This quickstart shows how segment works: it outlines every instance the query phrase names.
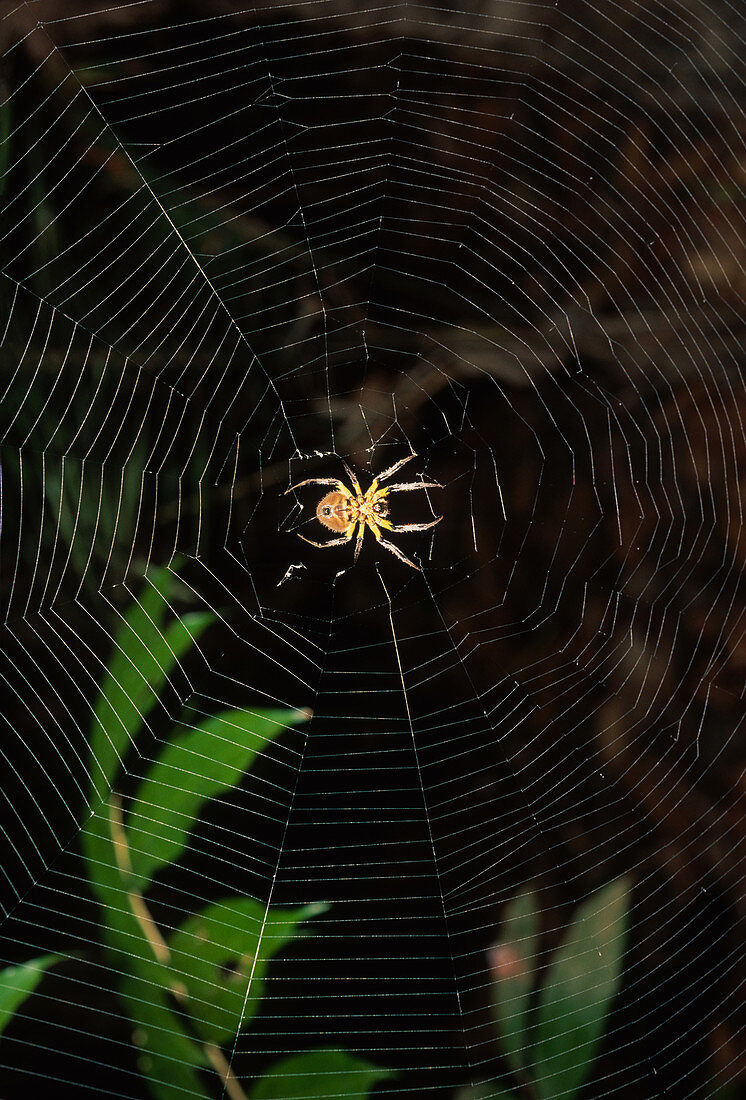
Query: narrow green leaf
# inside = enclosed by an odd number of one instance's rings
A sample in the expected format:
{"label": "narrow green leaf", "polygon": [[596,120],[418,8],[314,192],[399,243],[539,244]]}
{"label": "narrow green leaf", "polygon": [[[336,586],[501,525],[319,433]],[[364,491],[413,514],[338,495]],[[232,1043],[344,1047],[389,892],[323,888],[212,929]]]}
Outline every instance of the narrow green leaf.
{"label": "narrow green leaf", "polygon": [[527,1032],[531,995],[534,985],[539,929],[539,915],[536,896],[533,892],[525,891],[512,900],[507,907],[502,925],[500,939],[490,953],[490,959],[493,981],[492,992],[494,1017],[497,1023],[499,1046],[512,1070],[519,1072],[525,1068],[528,1045]]}
{"label": "narrow green leaf", "polygon": [[186,993],[185,1005],[201,1038],[219,1044],[230,1039],[258,1013],[264,990],[263,981],[269,961],[286,944],[300,935],[298,925],[324,911],[324,904],[313,904],[293,909],[270,908],[251,898],[239,897],[212,904],[188,918],[170,939],[171,967],[175,980],[184,986]]}
{"label": "narrow green leaf", "polygon": [[157,702],[164,683],[177,661],[194,643],[213,618],[209,613],[189,613],[163,627],[172,578],[170,571],[165,568],[155,570],[139,600],[133,603],[116,637],[114,651],[96,703],[90,739],[92,774],[92,806],[107,795],[112,786],[119,765],[139,730],[143,720]]}
{"label": "narrow green leaf", "polygon": [[159,869],[177,860],[186,846],[188,836],[201,809],[209,799],[236,784],[260,752],[289,727],[308,719],[306,711],[272,710],[255,712],[233,709],[208,718],[197,728],[189,728],[171,738],[138,787],[127,821],[132,867],[133,881],[143,890]]}
{"label": "narrow green leaf", "polygon": [[0,971],[0,1036],[16,1011],[37,986],[46,970],[60,959],[56,954],[37,957],[19,965],[7,967]]}
{"label": "narrow green leaf", "polygon": [[118,797],[112,790],[119,762],[136,735],[143,718],[155,704],[172,666],[213,618],[209,615],[186,615],[163,628],[172,578],[167,569],[154,570],[152,582],[126,614],[96,708],[91,738],[92,788],[92,813],[83,826],[81,840],[91,886],[101,904],[103,937],[114,972],[119,976],[119,993],[133,1024],[133,1040],[141,1051],[139,1065],[155,1100],[182,1100],[187,1095],[207,1100],[210,1095],[203,1084],[199,1069],[213,1070],[202,1044],[194,1039],[180,1017],[179,1000],[181,989],[174,977],[166,947],[147,910],[130,869],[131,860]]}
{"label": "narrow green leaf", "polygon": [[[110,788],[120,756],[119,750],[139,727],[140,715],[144,716],[156,701],[158,695],[152,691],[142,699],[136,715],[131,714],[133,707],[127,689],[138,683],[136,660],[144,647],[143,638],[150,639],[154,634],[160,637],[171,591],[173,576],[168,568],[164,567],[152,571],[138,597],[132,602],[114,639],[114,646],[96,704],[90,739],[91,756],[94,766],[98,763],[102,773],[100,777],[94,772],[93,785],[99,798]],[[122,720],[116,717],[121,709]]]}
{"label": "narrow green leaf", "polygon": [[391,1070],[383,1069],[343,1051],[328,1049],[292,1056],[276,1064],[254,1085],[250,1092],[250,1100],[338,1100],[341,1096],[347,1100],[365,1100],[376,1083],[393,1075]]}
{"label": "narrow green leaf", "polygon": [[594,894],[580,906],[567,938],[552,960],[546,982],[540,992],[533,1060],[536,1091],[540,1100],[556,1100],[560,1097],[574,1097],[590,1073],[603,1033],[606,1016],[620,983],[629,905],[629,883],[620,878]]}

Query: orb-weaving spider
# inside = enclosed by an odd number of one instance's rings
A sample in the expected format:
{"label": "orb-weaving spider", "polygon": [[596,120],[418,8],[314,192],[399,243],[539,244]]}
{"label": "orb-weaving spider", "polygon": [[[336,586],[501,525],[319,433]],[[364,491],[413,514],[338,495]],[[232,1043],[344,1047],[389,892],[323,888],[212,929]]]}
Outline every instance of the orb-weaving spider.
{"label": "orb-weaving spider", "polygon": [[394,533],[423,531],[433,527],[441,520],[442,515],[429,522],[394,525],[388,520],[389,510],[387,498],[391,492],[443,487],[438,483],[420,481],[394,484],[379,489],[379,484],[393,475],[404,465],[417,456],[414,452],[391,466],[376,478],[364,494],[356,477],[347,464],[343,462],[352,487],[351,491],[341,480],[334,478],[311,478],[291,486],[284,492],[288,493],[308,484],[330,485],[336,487],[322,498],[316,507],[316,519],[324,526],[342,536],[322,543],[299,535],[305,541],[318,548],[327,548],[344,544],[352,540],[357,526],[358,530],[354,558],[357,563],[366,527],[370,529],[378,542],[403,562],[415,569],[421,569],[392,543],[382,537],[381,528]]}

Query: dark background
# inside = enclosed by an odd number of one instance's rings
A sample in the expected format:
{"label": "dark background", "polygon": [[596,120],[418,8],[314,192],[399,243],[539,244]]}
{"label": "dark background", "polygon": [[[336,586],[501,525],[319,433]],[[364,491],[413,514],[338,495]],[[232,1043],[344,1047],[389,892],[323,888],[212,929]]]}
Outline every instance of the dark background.
{"label": "dark background", "polygon": [[[150,733],[161,738],[187,697],[244,703],[265,697],[314,708],[301,770],[282,779],[288,802],[262,836],[277,858],[264,875],[235,859],[213,877],[219,845],[254,828],[241,792],[202,828],[192,861],[156,886],[152,911],[168,925],[184,896],[218,896],[229,885],[283,903],[333,901],[315,934],[280,960],[260,1021],[239,1043],[235,1071],[248,1078],[279,1053],[330,1042],[402,1071],[381,1094],[448,1096],[474,1072],[502,1072],[489,1038],[487,952],[498,933],[502,905],[526,882],[540,889],[547,956],[582,898],[621,873],[632,876],[634,910],[624,981],[587,1096],[707,1096],[707,1083],[746,1075],[742,1036],[744,571],[744,148],[743,13],[721,4],[488,3],[444,11],[424,3],[362,10],[345,2],[301,4],[160,3],[3,5],[3,82],[9,97],[2,223],[3,380],[4,698],[8,913],[2,932],[9,961],[41,949],[76,952],[2,1042],[9,1098],[52,1076],[58,1097],[89,1089],[143,1096],[125,1021],[96,948],[95,911],[75,848],[91,699],[115,621],[149,564],[183,556],[180,609],[207,603],[221,612]],[[299,541],[317,498],[304,492],[302,515],[283,494],[291,480],[341,474],[340,455],[369,477],[414,448],[413,470],[443,482],[436,533],[401,543],[428,563],[422,577],[367,547],[354,570],[349,550],[316,551]],[[424,502],[405,497],[395,518],[428,517]],[[290,564],[306,566],[280,586]]]}

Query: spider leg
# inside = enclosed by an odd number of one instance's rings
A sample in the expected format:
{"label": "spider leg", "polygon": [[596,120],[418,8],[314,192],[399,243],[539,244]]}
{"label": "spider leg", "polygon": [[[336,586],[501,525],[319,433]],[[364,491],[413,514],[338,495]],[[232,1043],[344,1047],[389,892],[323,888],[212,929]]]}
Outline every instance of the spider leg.
{"label": "spider leg", "polygon": [[388,487],[388,492],[401,491],[408,491],[431,488],[443,488],[443,485],[439,483],[429,482],[413,482],[411,483],[398,483]]}
{"label": "spider leg", "polygon": [[382,482],[391,476],[403,466],[417,456],[415,452],[412,452],[411,454],[400,460],[396,463],[377,476],[376,483]]}
{"label": "spider leg", "polygon": [[391,492],[398,491],[409,491],[421,489],[438,488],[444,488],[440,483],[428,482],[398,483],[393,485],[380,488],[376,488],[378,482],[374,481],[365,497],[369,503],[375,503],[386,498]]}
{"label": "spider leg", "polygon": [[350,495],[364,496],[359,483],[354,473],[348,464],[342,459],[342,463],[344,466],[353,489],[353,494]]}
{"label": "spider leg", "polygon": [[358,534],[355,547],[354,558],[354,563],[356,563],[358,559],[362,544],[366,525],[362,519],[359,524]]}
{"label": "spider leg", "polygon": [[338,538],[332,539],[326,542],[318,542],[310,539],[303,535],[298,536],[311,545],[318,548],[326,548],[344,544],[349,542],[352,538],[354,533],[355,524],[351,523],[344,535]]}
{"label": "spider leg", "polygon": [[292,491],[309,484],[330,485],[336,486],[338,491],[344,494],[347,498],[352,499],[352,494],[349,489],[345,486],[343,482],[335,478],[311,478],[292,485],[284,491],[284,495]]}
{"label": "spider leg", "polygon": [[420,572],[420,567],[413,562],[394,545],[383,538],[377,523],[370,522],[369,524],[374,535],[379,544],[384,547],[406,564]]}
{"label": "spider leg", "polygon": [[380,537],[379,540],[379,544],[387,549],[404,563],[416,570],[422,572],[421,568],[400,551],[394,544]]}
{"label": "spider leg", "polygon": [[391,524],[388,520],[378,518],[378,523],[383,527],[395,533],[422,531],[433,527],[439,523],[444,517],[440,516],[429,522],[398,525]]}

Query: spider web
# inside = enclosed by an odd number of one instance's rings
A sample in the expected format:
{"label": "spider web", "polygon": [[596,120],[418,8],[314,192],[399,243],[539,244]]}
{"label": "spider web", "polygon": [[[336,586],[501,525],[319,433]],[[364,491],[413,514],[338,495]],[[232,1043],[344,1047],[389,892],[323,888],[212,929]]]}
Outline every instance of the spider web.
{"label": "spider web", "polygon": [[[9,1096],[49,1083],[59,1095],[145,1096],[112,972],[96,954],[97,920],[77,848],[89,777],[87,741],[96,691],[122,617],[159,564],[178,569],[180,611],[209,607],[218,619],[172,676],[127,765],[126,783],[156,758],[176,720],[194,723],[226,706],[310,708],[312,720],[267,749],[264,764],[199,824],[185,865],[159,879],[152,906],[164,928],[231,888],[271,906],[330,905],[293,952],[274,961],[260,1015],[225,1053],[246,1092],[279,1055],[333,1045],[395,1070],[380,1095],[445,1096],[500,1073],[490,1016],[490,953],[506,902],[528,883],[540,890],[545,947],[556,947],[577,901],[621,874],[634,883],[633,929],[622,986],[588,1096],[697,1096],[746,1074],[742,1042],[743,538],[744,135],[743,12],[725,3],[624,5],[492,3],[453,8],[399,2],[361,8],[334,1],[256,6],[39,2],[4,8],[2,151],[2,481],[4,958],[9,964],[51,950],[69,958],[0,1039]],[[354,568],[351,546],[317,551],[314,488],[286,495],[291,482],[344,476],[343,458],[366,483],[412,451],[411,474],[445,487],[393,500],[397,524],[445,517],[434,531],[391,537],[423,567],[412,571],[367,540]]]}

